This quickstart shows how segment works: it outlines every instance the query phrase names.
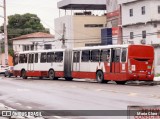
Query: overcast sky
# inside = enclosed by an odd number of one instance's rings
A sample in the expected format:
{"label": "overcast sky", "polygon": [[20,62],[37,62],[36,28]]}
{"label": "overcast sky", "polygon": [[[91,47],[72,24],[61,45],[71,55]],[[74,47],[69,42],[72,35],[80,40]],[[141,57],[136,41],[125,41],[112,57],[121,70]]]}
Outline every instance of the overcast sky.
{"label": "overcast sky", "polygon": [[[7,16],[10,15],[19,14],[30,13],[37,14],[39,18],[40,18],[42,23],[45,27],[50,28],[51,33],[53,34],[54,32],[54,19],[58,17],[59,17],[59,11],[57,7],[57,2],[61,0],[6,0],[7,6],[6,4],[7,10]],[[3,10],[4,9],[0,8],[0,15],[3,16]],[[3,18],[0,18],[0,25],[4,24],[3,23]],[[3,5],[3,0],[0,0],[0,6]]]}

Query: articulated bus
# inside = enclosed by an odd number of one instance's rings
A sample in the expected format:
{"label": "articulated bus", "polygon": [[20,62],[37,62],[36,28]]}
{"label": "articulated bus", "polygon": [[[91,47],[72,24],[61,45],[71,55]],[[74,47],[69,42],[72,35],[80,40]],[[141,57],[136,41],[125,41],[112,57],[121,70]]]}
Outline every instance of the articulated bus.
{"label": "articulated bus", "polygon": [[28,77],[48,77],[51,79],[65,78],[67,80],[71,80],[74,78],[84,79],[85,78],[96,79],[100,83],[111,81],[116,81],[117,84],[124,84],[128,81],[133,81],[137,80],[142,81],[153,81],[154,75],[153,69],[154,53],[154,49],[152,46],[142,45],[110,45],[106,46],[99,46],[85,47],[69,49],[57,49],[37,51],[29,51],[21,52],[15,55],[14,60],[14,76],[20,76],[25,79]]}

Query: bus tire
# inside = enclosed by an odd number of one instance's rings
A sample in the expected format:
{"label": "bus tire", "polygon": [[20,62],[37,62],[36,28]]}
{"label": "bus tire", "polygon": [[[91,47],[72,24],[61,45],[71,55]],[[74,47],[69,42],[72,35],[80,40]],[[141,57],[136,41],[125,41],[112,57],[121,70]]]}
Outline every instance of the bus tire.
{"label": "bus tire", "polygon": [[117,84],[121,85],[125,85],[126,81],[116,81]]}
{"label": "bus tire", "polygon": [[72,81],[74,79],[71,77],[65,77],[65,80],[68,81]]}
{"label": "bus tire", "polygon": [[104,83],[105,82],[104,79],[104,75],[102,71],[97,71],[96,75],[96,79],[98,83]]}
{"label": "bus tire", "polygon": [[55,74],[54,70],[49,70],[48,76],[50,80],[56,79],[55,78]]}
{"label": "bus tire", "polygon": [[41,76],[38,78],[42,80],[44,78]]}
{"label": "bus tire", "polygon": [[27,79],[26,72],[25,70],[22,70],[21,75],[23,79]]}

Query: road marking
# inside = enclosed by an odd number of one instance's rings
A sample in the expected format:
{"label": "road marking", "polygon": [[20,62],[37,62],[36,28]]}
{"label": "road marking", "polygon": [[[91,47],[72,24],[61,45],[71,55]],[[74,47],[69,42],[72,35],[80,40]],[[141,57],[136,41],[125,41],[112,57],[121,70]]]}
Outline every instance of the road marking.
{"label": "road marking", "polygon": [[137,96],[139,94],[135,93],[130,93],[127,95],[132,96]]}
{"label": "road marking", "polygon": [[33,108],[29,106],[25,106],[27,107],[26,108],[31,109]]}
{"label": "road marking", "polygon": [[14,101],[10,100],[6,100],[7,102],[12,103]]}
{"label": "road marking", "polygon": [[59,116],[53,116],[54,118],[61,119],[68,119],[60,116]]}
{"label": "road marking", "polygon": [[104,91],[104,89],[96,89],[96,91]]}
{"label": "road marking", "polygon": [[17,89],[17,91],[23,92],[30,91],[30,89]]}
{"label": "road marking", "polygon": [[15,103],[15,104],[19,105],[23,105],[20,103]]}

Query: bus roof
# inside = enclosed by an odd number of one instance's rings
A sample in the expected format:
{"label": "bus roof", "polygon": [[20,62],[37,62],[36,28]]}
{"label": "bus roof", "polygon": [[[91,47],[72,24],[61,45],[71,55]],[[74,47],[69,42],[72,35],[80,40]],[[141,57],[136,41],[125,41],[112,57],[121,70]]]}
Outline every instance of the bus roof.
{"label": "bus roof", "polygon": [[65,51],[65,49],[50,49],[48,50],[40,50],[28,51],[24,51],[18,52],[18,54],[22,54],[31,53],[38,53],[47,52],[60,51]]}
{"label": "bus roof", "polygon": [[119,47],[123,48],[127,48],[129,45],[130,44],[125,44],[123,45],[111,45],[97,46],[90,46],[77,48],[73,48],[73,50],[83,50],[92,49],[90,50],[95,49],[100,49],[113,48],[119,48]]}
{"label": "bus roof", "polygon": [[[129,44],[124,44],[122,45],[111,45],[97,46],[89,46],[85,47],[73,48],[73,50],[90,50],[94,49],[92,50],[97,49],[102,49],[117,48],[126,48],[130,46],[151,46],[149,45],[144,45],[136,44],[138,45],[134,44],[135,45]],[[38,50],[34,51],[26,51],[18,52],[18,54],[32,53],[36,53],[49,52],[60,51],[64,51],[67,49],[52,49],[48,50],[40,50],[36,51]]]}

